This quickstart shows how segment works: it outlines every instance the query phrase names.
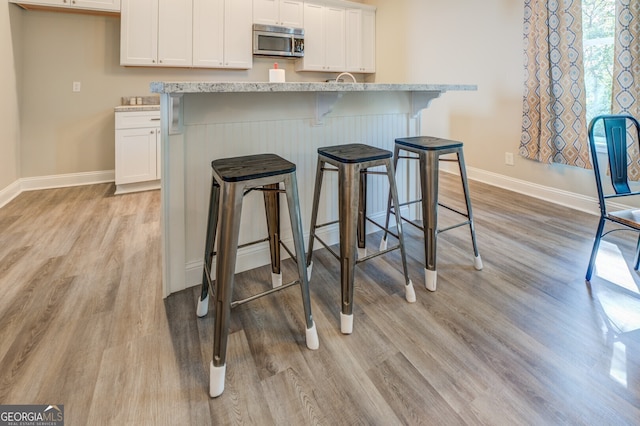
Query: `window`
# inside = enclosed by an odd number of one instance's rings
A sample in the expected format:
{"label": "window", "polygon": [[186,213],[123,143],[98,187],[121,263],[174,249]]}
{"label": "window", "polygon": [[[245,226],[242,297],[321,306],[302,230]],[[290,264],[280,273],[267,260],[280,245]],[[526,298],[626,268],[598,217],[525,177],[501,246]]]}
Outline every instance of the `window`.
{"label": "window", "polygon": [[[614,54],[615,16],[615,0],[582,0],[583,30],[584,64],[586,99],[586,118],[588,124],[597,115],[611,113],[612,81]],[[597,130],[596,137],[605,137],[602,129],[599,135]]]}

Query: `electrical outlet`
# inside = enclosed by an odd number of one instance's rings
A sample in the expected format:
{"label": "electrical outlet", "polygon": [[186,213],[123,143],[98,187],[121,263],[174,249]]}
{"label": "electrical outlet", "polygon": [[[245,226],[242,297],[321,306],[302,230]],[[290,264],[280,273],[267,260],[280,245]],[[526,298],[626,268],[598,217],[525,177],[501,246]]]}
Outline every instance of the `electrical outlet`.
{"label": "electrical outlet", "polygon": [[505,164],[511,166],[515,165],[514,164],[514,154],[510,152],[505,152]]}
{"label": "electrical outlet", "polygon": [[81,82],[77,81],[74,81],[72,87],[72,91],[75,92],[80,92],[81,90]]}

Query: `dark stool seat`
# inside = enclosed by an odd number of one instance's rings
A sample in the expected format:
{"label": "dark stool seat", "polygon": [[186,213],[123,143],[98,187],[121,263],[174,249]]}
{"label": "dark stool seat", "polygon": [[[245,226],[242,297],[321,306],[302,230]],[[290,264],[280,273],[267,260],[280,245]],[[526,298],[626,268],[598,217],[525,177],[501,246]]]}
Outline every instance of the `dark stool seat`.
{"label": "dark stool seat", "polygon": [[[437,237],[438,233],[462,226],[468,225],[470,230],[474,254],[474,266],[478,271],[483,268],[482,262],[477,245],[463,152],[463,142],[427,136],[395,138],[394,159],[394,165],[396,167],[399,159],[410,159],[419,160],[420,186],[422,195],[421,199],[399,204],[395,203],[391,205],[392,200],[390,195],[388,203],[387,220],[387,225],[391,211],[400,211],[399,207],[415,203],[421,203],[423,221],[422,226],[405,218],[404,220],[422,230],[424,234],[425,254],[425,285],[428,290],[435,291],[437,282],[436,259]],[[439,161],[454,161],[458,163],[466,207],[466,213],[444,205],[438,201]],[[465,217],[465,221],[444,229],[438,229],[437,218],[439,205]],[[457,159],[453,160],[440,158],[447,154],[455,154]],[[416,156],[400,156],[401,151],[417,154]],[[386,234],[380,247],[386,246]]]}
{"label": "dark stool seat", "polygon": [[[416,301],[412,283],[408,276],[402,228],[399,214],[397,214],[397,233],[398,245],[387,250],[381,251],[367,256],[365,245],[366,195],[366,174],[385,174],[388,178],[394,203],[398,201],[394,170],[392,162],[392,152],[364,144],[348,144],[318,148],[318,157],[307,261],[311,272],[313,248],[316,239],[336,257],[340,260],[341,270],[342,308],[341,306],[341,333],[350,334],[353,328],[353,303],[355,264],[399,248],[401,253],[405,283],[405,299],[410,302]],[[336,253],[317,236],[316,229],[336,223],[316,224],[324,171],[333,171],[338,173],[338,189],[340,248],[340,254]],[[386,172],[371,172],[366,169],[384,165]],[[359,248],[356,252],[356,241]],[[372,221],[373,225],[381,226]],[[327,168],[327,163],[333,167]]]}
{"label": "dark stool seat", "polygon": [[[274,154],[261,154],[249,156],[212,160],[212,178],[201,293],[197,308],[197,316],[202,317],[208,313],[210,292],[215,296],[215,320],[213,356],[210,367],[210,395],[217,398],[224,390],[226,363],[226,352],[231,308],[293,285],[300,285],[305,316],[307,346],[311,349],[318,349],[319,343],[316,328],[312,317],[303,236],[296,177],[296,165]],[[232,301],[235,270],[243,197],[255,189],[263,192],[267,220],[268,240],[270,245],[273,288],[240,301]],[[283,286],[280,268],[280,246],[284,245],[280,239],[280,219],[279,196],[282,192],[286,194],[296,256],[291,255],[297,263],[298,279]],[[215,280],[211,280],[211,268],[216,257]],[[265,242],[261,240],[245,244],[244,246]],[[219,250],[215,251],[216,236]],[[284,190],[280,190],[280,183],[284,185]]]}

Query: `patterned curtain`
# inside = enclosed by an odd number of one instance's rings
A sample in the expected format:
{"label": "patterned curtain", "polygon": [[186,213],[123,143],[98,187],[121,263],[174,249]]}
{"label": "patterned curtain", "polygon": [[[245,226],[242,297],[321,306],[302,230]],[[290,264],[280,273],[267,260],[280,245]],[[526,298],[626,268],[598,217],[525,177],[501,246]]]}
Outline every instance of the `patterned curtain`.
{"label": "patterned curtain", "polygon": [[591,168],[588,151],[584,80],[582,31],[582,9],[580,0],[525,0],[524,31],[526,82],[523,100],[523,128],[519,152],[523,157],[545,163],[559,163],[587,168]]}
{"label": "patterned curtain", "polygon": [[[616,27],[613,78],[612,103],[612,112],[616,114],[620,113],[629,114],[640,120],[640,0],[616,0]],[[629,180],[640,180],[640,155],[638,151],[638,143],[628,133],[628,142],[631,146],[628,161],[629,166],[628,170]]]}

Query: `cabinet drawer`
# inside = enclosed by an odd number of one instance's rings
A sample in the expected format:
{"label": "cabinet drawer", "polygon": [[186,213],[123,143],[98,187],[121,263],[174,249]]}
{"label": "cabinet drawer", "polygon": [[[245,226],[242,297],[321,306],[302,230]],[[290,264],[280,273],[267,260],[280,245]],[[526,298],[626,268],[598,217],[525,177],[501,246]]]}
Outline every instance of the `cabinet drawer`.
{"label": "cabinet drawer", "polygon": [[148,127],[158,127],[160,124],[160,111],[136,111],[132,112],[116,112],[115,117],[115,128],[118,129],[141,128]]}

